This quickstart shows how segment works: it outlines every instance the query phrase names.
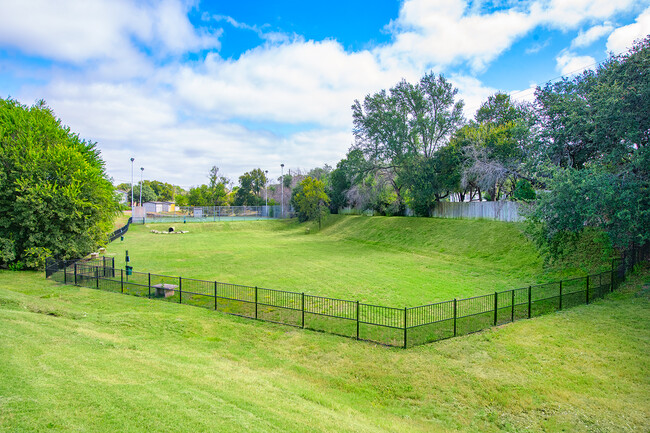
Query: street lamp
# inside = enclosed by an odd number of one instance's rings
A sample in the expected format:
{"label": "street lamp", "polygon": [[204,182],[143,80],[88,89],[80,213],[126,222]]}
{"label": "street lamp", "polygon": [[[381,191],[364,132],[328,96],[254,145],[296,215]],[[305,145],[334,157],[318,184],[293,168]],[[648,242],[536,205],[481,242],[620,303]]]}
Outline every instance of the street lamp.
{"label": "street lamp", "polygon": [[281,216],[284,217],[284,199],[283,190],[284,178],[283,171],[284,165],[282,162],[281,167]]}
{"label": "street lamp", "polygon": [[133,197],[133,166],[134,158],[132,157],[130,158],[131,164],[131,178],[132,176],[131,183],[131,209],[132,213],[131,214],[133,218],[134,205]]}
{"label": "street lamp", "polygon": [[139,201],[140,203],[140,207],[142,207],[142,197],[143,179],[143,172],[144,168],[142,166],[141,169],[141,174],[140,191],[140,197]]}
{"label": "street lamp", "polygon": [[266,211],[268,215],[268,185],[267,187],[268,181],[268,170],[265,170],[265,206],[267,207]]}

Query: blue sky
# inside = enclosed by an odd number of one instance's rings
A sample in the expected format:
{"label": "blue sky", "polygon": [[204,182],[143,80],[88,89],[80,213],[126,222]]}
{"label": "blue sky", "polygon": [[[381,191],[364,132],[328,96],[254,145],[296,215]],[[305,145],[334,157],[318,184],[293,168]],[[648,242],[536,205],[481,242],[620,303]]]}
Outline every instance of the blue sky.
{"label": "blue sky", "polygon": [[483,100],[496,91],[510,92],[518,100],[531,100],[535,86],[603,61],[609,52],[624,53],[633,41],[650,33],[650,0],[539,0],[519,1],[403,0],[306,2],[302,1],[197,1],[59,0],[0,0],[0,94],[30,105],[43,98],[63,122],[88,140],[97,142],[107,165],[108,172],[117,182],[130,181],[130,157],[136,157],[136,171],[143,166],[145,178],[171,182],[186,187],[205,183],[212,164],[234,180],[243,172],[259,167],[278,177],[281,163],[287,168],[307,170],[325,163],[336,165],[352,144],[350,104],[368,94],[391,87],[403,78],[414,82],[428,71],[444,74],[459,90],[459,95],[466,103],[465,117],[470,118]]}

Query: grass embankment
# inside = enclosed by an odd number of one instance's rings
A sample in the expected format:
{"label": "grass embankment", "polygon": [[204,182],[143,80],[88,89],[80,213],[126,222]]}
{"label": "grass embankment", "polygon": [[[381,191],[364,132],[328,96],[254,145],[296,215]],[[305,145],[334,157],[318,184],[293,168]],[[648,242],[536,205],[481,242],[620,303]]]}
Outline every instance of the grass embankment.
{"label": "grass embankment", "polygon": [[116,266],[123,267],[125,250],[129,251],[135,271],[218,281],[312,294],[398,307],[419,305],[437,301],[474,296],[550,280],[569,275],[585,275],[584,271],[574,267],[560,272],[556,269],[546,269],[534,246],[522,233],[520,225],[486,220],[458,220],[425,218],[345,217],[332,216],[327,225],[320,233],[306,234],[305,225],[284,221],[227,222],[195,224],[174,224],[175,228],[190,231],[183,235],[159,235],[150,233],[151,229],[165,230],[170,225],[152,224],[131,226],[124,242],[117,241],[108,246],[108,252],[116,256]]}
{"label": "grass embankment", "polygon": [[386,348],[335,336],[227,316],[207,310],[71,286],[57,285],[37,273],[1,271],[0,280],[0,431],[15,432],[238,432],[508,432],[541,431],[601,432],[647,432],[650,421],[650,272],[637,274],[617,292],[592,304],[458,338],[406,350]]}

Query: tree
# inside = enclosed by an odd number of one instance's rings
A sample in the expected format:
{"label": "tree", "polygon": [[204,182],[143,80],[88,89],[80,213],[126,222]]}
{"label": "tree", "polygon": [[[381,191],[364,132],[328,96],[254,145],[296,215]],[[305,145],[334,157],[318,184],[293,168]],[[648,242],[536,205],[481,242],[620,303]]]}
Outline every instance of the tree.
{"label": "tree", "polygon": [[214,206],[222,206],[227,205],[228,202],[226,185],[230,183],[229,179],[224,176],[219,175],[219,167],[213,166],[210,171],[209,176],[209,197],[205,198]]}
{"label": "tree", "polygon": [[323,215],[327,210],[327,206],[330,202],[329,198],[325,192],[325,186],[322,181],[309,177],[305,177],[293,191],[291,201],[298,214],[299,220],[302,222],[309,220],[318,220],[320,229],[321,220]]}
{"label": "tree", "polygon": [[[161,182],[156,180],[150,181],[145,180],[144,183],[145,187],[143,189],[143,193],[146,189],[146,186],[149,186],[155,194],[158,200],[163,201],[174,201],[175,194],[175,190],[174,185],[167,183]],[[143,200],[144,203],[144,197]]]}
{"label": "tree", "polygon": [[518,104],[511,101],[510,96],[502,93],[498,93],[489,97],[478,110],[474,120],[456,133],[455,141],[462,144],[465,158],[464,179],[471,182],[477,188],[486,192],[489,199],[494,200],[512,195],[520,178],[527,177],[528,160],[532,147],[532,126],[534,122],[533,113],[526,104]]}
{"label": "tree", "polygon": [[28,260],[33,267],[41,264],[47,254],[60,258],[82,257],[105,243],[118,209],[113,187],[105,171],[105,164],[95,143],[81,139],[60,122],[42,100],[30,108],[15,101],[0,99],[0,264],[5,266]]}
{"label": "tree", "polygon": [[538,152],[538,171],[544,174],[548,192],[541,194],[531,218],[538,243],[556,256],[566,239],[579,237],[586,228],[596,228],[606,233],[613,246],[622,252],[637,244],[642,245],[650,241],[650,129],[650,35],[636,44],[628,53],[611,57],[596,70],[537,89],[537,104],[542,135]]}
{"label": "tree", "polygon": [[[390,179],[395,193],[399,208],[403,209],[404,191],[419,187],[421,183],[409,184],[403,180],[414,178],[403,170],[426,166],[427,162],[421,162],[432,158],[437,150],[447,144],[451,136],[464,122],[462,111],[463,101],[454,101],[458,92],[444,77],[427,73],[416,85],[403,80],[388,92],[383,90],[373,95],[366,96],[363,105],[356,99],[352,107],[355,139],[354,148],[361,150],[368,164],[369,170],[385,172],[385,178]],[[418,193],[411,191],[411,196],[422,196]]]}
{"label": "tree", "polygon": [[[142,203],[144,203],[158,200],[159,198],[149,184],[144,181],[142,187]],[[140,185],[139,183],[136,185],[134,185],[133,192],[133,197],[134,203],[139,203],[140,199]],[[130,201],[131,193],[130,188],[127,193]]]}
{"label": "tree", "polygon": [[235,205],[238,206],[247,205],[256,206],[264,204],[261,194],[265,185],[266,185],[267,179],[265,173],[259,168],[257,168],[245,173],[239,177],[239,187],[235,194]]}

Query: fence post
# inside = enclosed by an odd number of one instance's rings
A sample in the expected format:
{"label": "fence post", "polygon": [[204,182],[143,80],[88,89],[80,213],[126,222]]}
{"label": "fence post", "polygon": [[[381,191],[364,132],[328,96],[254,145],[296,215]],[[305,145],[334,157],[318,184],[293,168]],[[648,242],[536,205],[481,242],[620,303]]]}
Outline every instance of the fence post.
{"label": "fence post", "polygon": [[360,310],[359,301],[356,301],[356,339],[359,340],[360,332]]}
{"label": "fence post", "polygon": [[151,273],[148,273],[148,297],[151,298]]}
{"label": "fence post", "polygon": [[258,288],[259,287],[255,286],[255,319],[258,319]]}
{"label": "fence post", "polygon": [[515,301],[515,291],[513,288],[511,291],[511,322],[514,322]]}
{"label": "fence post", "polygon": [[589,276],[586,276],[586,304],[589,304]]}
{"label": "fence post", "polygon": [[214,285],[214,300],[215,298],[214,306],[215,312],[217,309],[217,283],[215,280]]}
{"label": "fence post", "polygon": [[182,277],[179,277],[179,304],[182,304]]}
{"label": "fence post", "polygon": [[77,264],[75,261],[74,266],[74,284],[76,287],[77,283]]}
{"label": "fence post", "polygon": [[453,312],[454,316],[453,321],[453,332],[454,338],[457,334],[457,300],[458,299],[454,298],[453,303]]}
{"label": "fence post", "polygon": [[406,315],[408,314],[408,310],[405,306],[404,308],[404,349],[406,349],[406,332],[408,328],[406,326]]}
{"label": "fence post", "polygon": [[124,282],[123,273],[123,269],[120,269],[120,275],[121,291],[122,295],[124,292]]}
{"label": "fence post", "polygon": [[564,281],[560,280],[559,287],[559,310],[562,310],[563,305],[562,301],[563,289],[563,282]]}
{"label": "fence post", "polygon": [[528,291],[528,318],[531,318],[532,297],[532,286],[529,286]]}
{"label": "fence post", "polygon": [[302,317],[302,321],[301,325],[303,329],[305,326],[305,293],[303,292],[301,296],[301,303]]}
{"label": "fence post", "polygon": [[96,286],[97,289],[99,289],[99,267],[95,267]]}
{"label": "fence post", "polygon": [[64,279],[64,284],[67,284],[67,265],[66,260],[63,261]]}
{"label": "fence post", "polygon": [[498,325],[497,324],[497,320],[498,302],[498,294],[495,290],[494,297],[494,326]]}

